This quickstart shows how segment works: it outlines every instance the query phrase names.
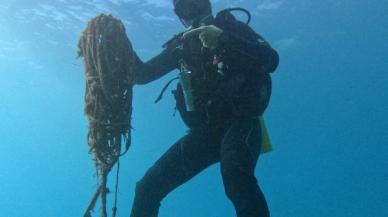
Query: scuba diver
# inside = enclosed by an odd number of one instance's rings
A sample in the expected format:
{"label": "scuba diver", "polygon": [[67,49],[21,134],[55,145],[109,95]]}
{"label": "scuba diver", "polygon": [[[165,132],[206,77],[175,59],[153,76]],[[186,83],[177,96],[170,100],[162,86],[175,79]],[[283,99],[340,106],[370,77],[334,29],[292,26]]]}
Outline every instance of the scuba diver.
{"label": "scuba diver", "polygon": [[159,78],[175,69],[180,69],[178,86],[174,93],[176,100],[176,107],[190,131],[169,148],[136,185],[135,196],[130,217],[157,217],[161,201],[169,193],[208,167],[219,162],[225,191],[235,208],[237,217],[269,217],[269,210],[264,196],[254,174],[255,168],[261,149],[261,129],[260,118],[268,105],[271,93],[271,81],[270,74],[277,68],[279,60],[277,52],[258,34],[245,23],[239,21],[232,15],[231,11],[244,9],[226,9],[213,17],[210,0],[173,0],[174,11],[187,29],[183,32],[175,36],[164,45],[164,50],[158,55],[145,63],[136,56],[135,65],[135,84],[146,84]]}

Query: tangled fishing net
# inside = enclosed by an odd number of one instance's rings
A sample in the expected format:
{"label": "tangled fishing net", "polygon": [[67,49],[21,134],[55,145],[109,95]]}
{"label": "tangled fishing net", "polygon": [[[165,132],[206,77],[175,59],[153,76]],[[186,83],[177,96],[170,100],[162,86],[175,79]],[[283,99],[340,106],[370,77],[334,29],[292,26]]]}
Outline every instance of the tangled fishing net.
{"label": "tangled fishing net", "polygon": [[[106,217],[106,195],[108,191],[106,187],[108,174],[114,165],[119,162],[119,157],[128,150],[131,142],[131,132],[132,94],[133,75],[132,70],[134,57],[134,53],[130,42],[126,35],[124,26],[121,21],[109,15],[102,14],[91,20],[86,29],[82,34],[78,46],[79,48],[78,55],[84,58],[86,86],[85,101],[84,111],[89,123],[88,140],[88,144],[94,160],[98,175],[100,179],[100,185],[92,199],[84,216],[87,217],[91,216],[91,212],[99,196],[101,196],[101,203],[102,217]],[[116,193],[115,203],[112,215],[115,216],[117,195]],[[117,193],[117,181],[116,183],[116,191]]]}

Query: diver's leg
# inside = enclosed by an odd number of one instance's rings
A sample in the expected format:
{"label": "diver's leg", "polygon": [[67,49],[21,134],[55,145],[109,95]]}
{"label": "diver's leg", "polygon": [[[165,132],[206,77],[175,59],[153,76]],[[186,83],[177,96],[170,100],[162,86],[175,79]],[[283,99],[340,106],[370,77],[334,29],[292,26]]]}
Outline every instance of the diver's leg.
{"label": "diver's leg", "polygon": [[227,132],[221,145],[221,154],[220,159],[222,176],[225,188],[225,192],[234,205],[238,217],[269,217],[269,212],[267,204],[263,194],[258,185],[257,180],[254,175],[255,166],[259,156],[261,147],[261,131],[259,121],[258,119],[242,119],[234,122]]}
{"label": "diver's leg", "polygon": [[158,216],[158,212],[161,200],[170,192],[193,177],[207,167],[219,160],[219,147],[220,141],[210,141],[213,139],[208,139],[207,136],[200,132],[192,131],[177,142],[148,170],[142,179],[137,183],[136,188],[135,197],[132,208],[131,217],[154,217]]}

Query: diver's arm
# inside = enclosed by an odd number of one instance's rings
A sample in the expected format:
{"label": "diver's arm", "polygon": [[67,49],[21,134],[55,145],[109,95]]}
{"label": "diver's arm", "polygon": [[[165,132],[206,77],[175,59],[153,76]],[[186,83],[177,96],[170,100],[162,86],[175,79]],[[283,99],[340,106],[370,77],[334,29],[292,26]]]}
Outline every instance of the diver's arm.
{"label": "diver's arm", "polygon": [[135,75],[134,84],[146,84],[159,78],[163,76],[174,69],[176,69],[178,65],[176,58],[174,58],[170,49],[164,49],[161,53],[150,60],[144,63],[136,54],[135,57],[135,65],[134,69]]}

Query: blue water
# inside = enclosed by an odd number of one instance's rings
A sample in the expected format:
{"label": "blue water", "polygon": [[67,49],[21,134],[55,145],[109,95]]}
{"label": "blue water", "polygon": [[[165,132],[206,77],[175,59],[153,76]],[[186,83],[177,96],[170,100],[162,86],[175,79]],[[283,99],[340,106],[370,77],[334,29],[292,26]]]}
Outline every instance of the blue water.
{"label": "blue water", "polygon": [[[214,12],[233,5],[248,8],[253,13],[252,27],[266,38],[280,53],[281,63],[273,77],[274,87],[273,96],[265,117],[274,147],[274,151],[261,157],[256,171],[259,181],[268,200],[272,217],[388,217],[388,78],[388,2],[380,0],[359,1],[341,0],[312,1],[302,0],[287,1],[283,0],[213,0]],[[146,60],[159,53],[163,43],[183,28],[173,13],[170,0],[0,0],[0,217],[68,217],[81,216],[97,185],[93,164],[86,143],[87,123],[83,113],[84,78],[82,61],[75,58],[77,41],[88,20],[101,12],[111,13],[123,21],[135,49],[142,59]],[[178,73],[174,71],[167,76],[148,85],[135,87],[133,122],[134,126],[132,148],[122,160],[118,216],[129,216],[135,183],[165,150],[187,130],[179,117],[173,117],[174,98],[168,93],[157,106],[153,102],[166,81]],[[234,217],[234,209],[224,194],[218,165],[215,165],[169,195],[163,202],[159,217]]]}

